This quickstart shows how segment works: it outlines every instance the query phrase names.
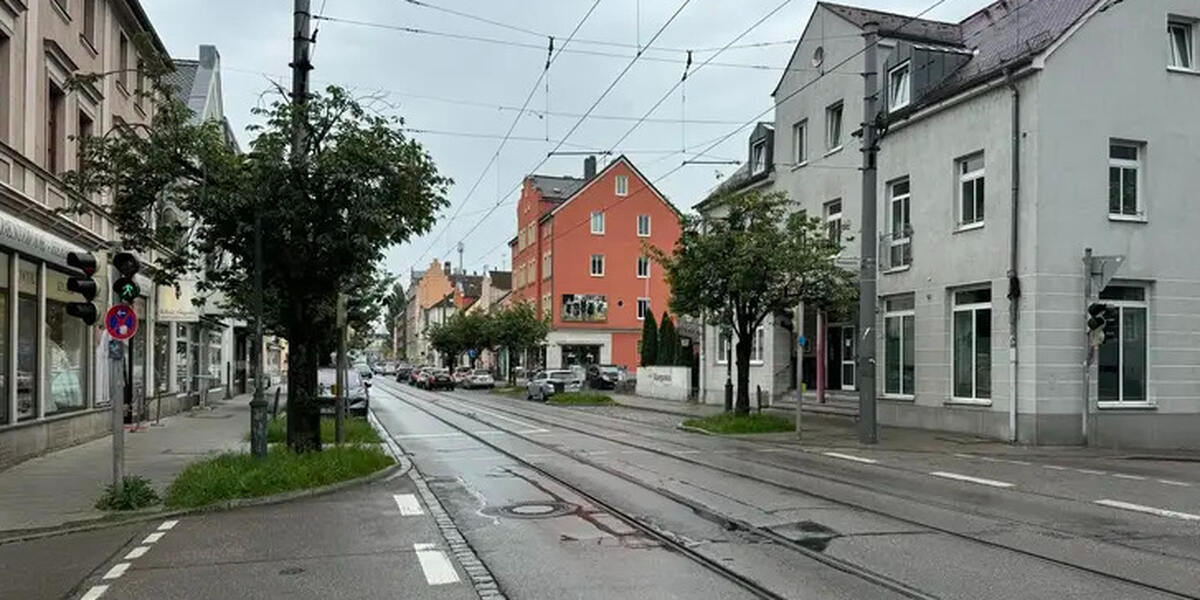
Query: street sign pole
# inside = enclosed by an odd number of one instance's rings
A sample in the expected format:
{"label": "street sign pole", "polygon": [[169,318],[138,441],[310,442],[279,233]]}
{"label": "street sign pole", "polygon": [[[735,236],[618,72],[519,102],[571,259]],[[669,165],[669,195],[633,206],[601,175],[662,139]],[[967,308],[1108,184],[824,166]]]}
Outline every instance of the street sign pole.
{"label": "street sign pole", "polygon": [[124,402],[117,402],[115,398],[111,400],[112,414],[112,467],[114,496],[119,498],[123,491],[124,465],[123,447],[124,443],[123,438],[124,431],[123,422],[123,410]]}

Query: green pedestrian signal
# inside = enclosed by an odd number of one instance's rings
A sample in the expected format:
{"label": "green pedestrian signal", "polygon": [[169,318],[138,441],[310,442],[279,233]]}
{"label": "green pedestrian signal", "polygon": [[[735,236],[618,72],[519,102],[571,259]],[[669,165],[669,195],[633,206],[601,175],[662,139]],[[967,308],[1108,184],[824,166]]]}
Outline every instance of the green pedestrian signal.
{"label": "green pedestrian signal", "polygon": [[140,269],[140,262],[134,254],[129,252],[120,252],[113,257],[113,264],[121,275],[113,283],[112,289],[119,303],[132,304],[140,294],[140,288],[133,278]]}

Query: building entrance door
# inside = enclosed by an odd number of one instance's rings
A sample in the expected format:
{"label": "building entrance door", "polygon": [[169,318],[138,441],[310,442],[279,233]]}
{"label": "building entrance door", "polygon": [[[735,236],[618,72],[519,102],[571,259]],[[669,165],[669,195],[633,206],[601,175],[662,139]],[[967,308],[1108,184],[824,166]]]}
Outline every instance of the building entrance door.
{"label": "building entrance door", "polygon": [[837,389],[849,391],[855,390],[856,364],[855,366],[856,352],[855,327],[848,325],[832,325],[828,327],[827,356],[827,381],[828,389]]}

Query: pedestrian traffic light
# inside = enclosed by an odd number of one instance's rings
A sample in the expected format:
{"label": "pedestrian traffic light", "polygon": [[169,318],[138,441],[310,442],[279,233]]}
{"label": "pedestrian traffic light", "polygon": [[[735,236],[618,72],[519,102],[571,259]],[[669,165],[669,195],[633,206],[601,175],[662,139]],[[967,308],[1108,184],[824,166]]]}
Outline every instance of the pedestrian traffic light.
{"label": "pedestrian traffic light", "polygon": [[118,252],[113,259],[113,265],[121,275],[113,284],[112,289],[120,303],[131,304],[140,294],[140,288],[133,278],[140,268],[140,262],[134,254],[129,252]]}
{"label": "pedestrian traffic light", "polygon": [[1089,334],[1091,334],[1095,344],[1099,345],[1110,341],[1114,341],[1118,338],[1119,314],[1117,307],[1110,304],[1097,302],[1089,305],[1087,310],[1088,316],[1087,325]]}
{"label": "pedestrian traffic light", "polygon": [[82,295],[84,302],[71,302],[66,305],[66,311],[68,315],[81,319],[86,325],[91,326],[96,322],[98,315],[96,305],[92,302],[98,291],[97,285],[93,278],[97,268],[96,258],[87,252],[70,252],[67,256],[67,265],[82,272],[82,276],[72,276],[67,279],[67,291]]}

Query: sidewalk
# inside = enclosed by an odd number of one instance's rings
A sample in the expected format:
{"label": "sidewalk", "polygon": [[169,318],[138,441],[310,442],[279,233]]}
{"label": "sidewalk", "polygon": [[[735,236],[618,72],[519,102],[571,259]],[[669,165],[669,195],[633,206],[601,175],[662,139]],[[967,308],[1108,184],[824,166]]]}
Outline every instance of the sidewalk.
{"label": "sidewalk", "polygon": [[[0,536],[22,530],[49,528],[101,518],[108,514],[93,507],[105,485],[112,483],[112,446],[111,435],[29,460],[0,472]],[[164,418],[159,426],[146,425],[141,432],[125,432],[125,474],[148,477],[160,493],[186,465],[206,455],[223,451],[248,449],[248,443],[244,439],[249,429],[249,395],[241,395],[231,400],[211,402],[212,410],[196,410]]]}

